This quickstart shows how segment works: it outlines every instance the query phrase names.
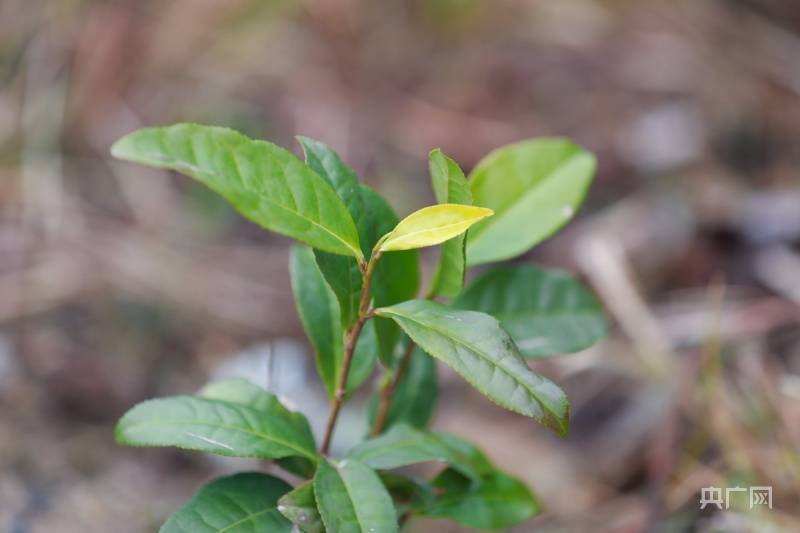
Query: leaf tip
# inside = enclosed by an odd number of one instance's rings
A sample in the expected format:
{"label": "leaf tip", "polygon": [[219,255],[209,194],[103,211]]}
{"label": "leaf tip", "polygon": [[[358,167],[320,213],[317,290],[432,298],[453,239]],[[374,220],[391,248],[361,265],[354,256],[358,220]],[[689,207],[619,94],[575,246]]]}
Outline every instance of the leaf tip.
{"label": "leaf tip", "polygon": [[125,135],[112,144],[110,148],[110,153],[114,158],[122,160],[129,160],[133,141],[134,132]]}

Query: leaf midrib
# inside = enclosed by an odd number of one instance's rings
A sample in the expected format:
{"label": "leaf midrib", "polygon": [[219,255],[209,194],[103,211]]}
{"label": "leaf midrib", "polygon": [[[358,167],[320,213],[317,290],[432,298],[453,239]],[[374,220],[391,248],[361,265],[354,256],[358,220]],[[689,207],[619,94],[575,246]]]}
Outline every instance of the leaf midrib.
{"label": "leaf midrib", "polygon": [[300,448],[296,444],[277,438],[268,435],[264,433],[249,429],[245,427],[222,424],[211,423],[202,421],[189,420],[183,419],[179,420],[165,419],[157,419],[152,421],[132,423],[125,428],[126,431],[137,427],[175,425],[177,426],[186,425],[196,425],[242,432],[248,434],[261,438],[266,441],[281,445],[296,451],[307,458],[316,460],[316,456],[304,448]]}
{"label": "leaf midrib", "polygon": [[[462,346],[479,355],[483,359],[487,361],[507,375],[516,383],[523,387],[536,401],[543,409],[548,411],[560,420],[557,414],[552,412],[548,407],[538,396],[535,392],[531,390],[527,384],[516,378],[515,374],[506,368],[497,361],[492,360],[482,352],[476,349],[471,345],[457,337],[450,336],[440,329],[403,314],[392,311],[395,314],[411,321],[419,325],[430,329],[449,339],[453,342]],[[524,360],[518,361],[530,371],[529,367],[525,364]]]}
{"label": "leaf midrib", "polygon": [[230,530],[235,527],[241,524],[251,520],[260,515],[271,512],[276,511],[276,507],[270,507],[257,512],[251,514],[219,530],[217,533],[223,533]]}
{"label": "leaf midrib", "polygon": [[[256,196],[271,205],[284,210],[306,221],[320,229],[340,242],[348,249],[355,253],[354,257],[358,258],[363,256],[362,252],[355,248],[341,237],[323,225],[293,209],[285,205],[279,203],[273,200],[269,197],[258,193],[252,192]],[[178,162],[173,159],[171,164],[178,170],[182,170],[182,167],[188,167],[189,171],[212,176],[215,180],[224,179],[220,174],[205,171],[194,165]],[[315,200],[319,208],[319,198],[315,195]],[[289,187],[285,187],[289,190],[291,196],[294,197],[294,194]],[[237,188],[240,192],[249,192],[245,189]],[[170,165],[170,160],[164,162]],[[234,162],[236,160],[234,155]]]}
{"label": "leaf midrib", "polygon": [[[430,228],[423,229],[410,232],[397,237],[393,241],[390,237],[383,243],[382,247],[384,251],[386,246],[392,243],[402,242],[407,239],[426,232],[440,231],[448,229],[452,227],[467,224],[471,225],[475,221],[487,218],[485,215],[480,217],[473,217],[460,221]],[[460,236],[457,233],[453,238]],[[391,250],[386,250],[387,251],[393,251]]]}

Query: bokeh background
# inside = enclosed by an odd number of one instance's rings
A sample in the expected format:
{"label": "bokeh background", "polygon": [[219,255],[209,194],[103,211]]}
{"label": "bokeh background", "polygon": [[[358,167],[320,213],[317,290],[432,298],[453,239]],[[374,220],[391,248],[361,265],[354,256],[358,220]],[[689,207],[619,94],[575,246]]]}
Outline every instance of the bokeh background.
{"label": "bokeh background", "polygon": [[[564,385],[573,403],[572,434],[563,442],[536,424],[494,407],[442,368],[441,407],[434,425],[479,442],[497,464],[532,484],[547,511],[514,531],[579,532],[700,531],[800,531],[800,4],[783,0],[425,0],[398,2],[357,0],[0,0],[0,530],[15,533],[151,532],[206,480],[226,470],[259,466],[166,450],[122,449],[113,444],[113,422],[128,406],[150,396],[192,392],[210,379],[243,374],[282,392],[322,425],[327,411],[292,302],[287,269],[287,240],[257,229],[191,180],[112,161],[107,150],[115,138],[140,126],[189,121],[227,125],[297,150],[293,135],[302,134],[331,143],[364,180],[387,196],[401,215],[433,201],[425,162],[429,149],[439,146],[468,169],[494,146],[536,135],[569,135],[598,155],[600,168],[587,202],[568,228],[521,259],[577,271],[602,297],[613,325],[609,339],[583,353],[536,363],[537,369]],[[749,509],[744,499],[727,512],[698,509],[701,487],[772,485],[775,509]],[[338,433],[340,446],[361,436],[364,396],[352,401]],[[408,531],[462,531],[448,522],[415,520]],[[436,252],[425,252],[422,269],[429,274]]]}

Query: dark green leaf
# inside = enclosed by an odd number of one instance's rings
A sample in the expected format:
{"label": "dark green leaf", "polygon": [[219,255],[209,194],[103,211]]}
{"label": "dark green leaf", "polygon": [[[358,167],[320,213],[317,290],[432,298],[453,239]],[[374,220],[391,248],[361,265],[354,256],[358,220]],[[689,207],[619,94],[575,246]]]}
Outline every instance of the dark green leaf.
{"label": "dark green leaf", "polygon": [[429,300],[412,300],[391,307],[376,309],[378,315],[394,319],[400,326],[424,351],[449,365],[475,388],[501,406],[524,415],[534,418],[563,436],[567,433],[569,419],[567,398],[558,386],[534,372],[528,367],[511,338],[500,326],[497,320],[487,314],[471,311],[455,310]]}
{"label": "dark green leaf", "polygon": [[607,327],[601,304],[580,282],[565,272],[527,265],[496,268],[485,273],[475,280],[454,304],[456,307],[484,312],[500,320],[502,326],[512,337],[523,355],[530,357],[541,357],[578,351],[589,347],[605,335]]}
{"label": "dark green leaf", "polygon": [[[382,435],[368,440],[356,446],[348,452],[348,457],[354,458],[375,469],[388,470],[423,462],[436,461],[447,463],[453,468],[474,479],[479,479],[482,472],[489,468],[485,458],[477,457],[471,453],[465,453],[455,437],[419,430],[405,424],[397,424]],[[455,439],[457,444],[450,445]]]}
{"label": "dark green leaf", "polygon": [[[355,222],[364,255],[368,257],[374,242],[370,243],[370,228],[373,222],[365,208],[358,179],[352,169],[343,163],[336,152],[323,143],[304,137],[298,137],[304,151],[307,165],[330,183],[344,203]],[[362,280],[362,276],[356,259],[316,250],[315,253],[319,267],[339,301],[342,315],[342,321],[345,328],[350,327],[357,318]]]}
{"label": "dark green leaf", "polygon": [[275,399],[271,408],[259,409],[228,401],[187,396],[178,396],[142,402],[126,413],[119,422],[116,429],[117,442],[124,445],[163,447],[169,446],[230,456],[270,459],[299,456],[316,462],[315,443],[307,422],[302,415],[290,413]]}
{"label": "dark green leaf", "polygon": [[390,533],[398,531],[396,512],[389,494],[374,471],[356,460],[346,459],[335,464],[325,461],[321,461],[313,481],[318,507],[327,531],[339,533]]}
{"label": "dark green leaf", "polygon": [[278,498],[292,488],[286,482],[270,475],[255,473],[241,473],[217,479],[208,484],[202,489],[161,527],[160,533],[261,533],[267,531],[271,533],[291,533],[292,525],[276,509]]}
{"label": "dark green leaf", "polygon": [[439,495],[429,504],[421,510],[420,514],[432,517],[452,519],[461,524],[468,527],[487,530],[498,530],[512,527],[536,515],[540,510],[540,505],[528,488],[520,481],[499,471],[494,471],[488,474],[480,481],[473,481],[452,469],[448,469],[438,476],[432,484],[439,491]]}
{"label": "dark green leaf", "polygon": [[[317,368],[329,397],[333,397],[342,369],[344,354],[343,337],[344,333],[341,321],[338,301],[317,265],[313,251],[309,247],[294,245],[290,253],[290,270],[292,287],[299,315],[309,339],[315,351]],[[348,391],[353,391],[368,377],[374,367],[376,355],[374,326],[368,324],[358,342],[356,355],[348,378]]]}
{"label": "dark green leaf", "polygon": [[[417,348],[414,352],[408,368],[395,389],[387,415],[384,428],[390,428],[394,423],[404,422],[418,428],[424,428],[429,424],[436,407],[439,393],[438,386],[437,372],[435,360]],[[374,421],[380,397],[380,392],[376,392],[370,404],[370,426]]]}
{"label": "dark green leaf", "polygon": [[288,519],[301,531],[305,533],[325,533],[324,527],[318,510],[314,493],[312,481],[307,481],[281,497],[278,501],[278,509],[280,513]]}
{"label": "dark green leaf", "polygon": [[[442,243],[438,263],[432,279],[430,291],[431,296],[440,295],[451,298],[458,295],[464,285],[466,234],[462,234]],[[450,203],[469,205],[473,203],[471,191],[462,170],[455,162],[437,149],[431,152],[429,158],[429,165],[432,182],[437,201],[441,204]]]}
{"label": "dark green leaf", "polygon": [[389,472],[380,472],[379,477],[394,501],[399,517],[406,513],[413,513],[430,505],[434,499],[434,492],[432,487],[426,482]]}
{"label": "dark green leaf", "polygon": [[178,171],[200,181],[224,197],[243,215],[265,228],[299,240],[324,251],[357,257],[363,257],[355,224],[346,207],[328,183],[288,151],[266,141],[256,141],[230,129],[190,124],[178,124],[170,127],[141,129],[125,136],[113,145],[112,154],[118,158],[151,166]]}
{"label": "dark green leaf", "polygon": [[496,212],[494,216],[477,224],[470,230],[467,240],[467,264],[472,265],[511,258],[525,252],[549,236],[570,220],[582,202],[590,184],[595,170],[595,160],[592,154],[568,140],[543,138],[516,143],[495,150],[478,163],[470,175],[470,185],[475,205],[491,208]]}

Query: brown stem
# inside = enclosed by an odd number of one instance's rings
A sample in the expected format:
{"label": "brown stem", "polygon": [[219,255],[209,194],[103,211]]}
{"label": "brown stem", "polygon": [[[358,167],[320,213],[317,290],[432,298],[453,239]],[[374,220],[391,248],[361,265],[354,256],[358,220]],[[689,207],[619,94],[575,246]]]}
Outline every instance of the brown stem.
{"label": "brown stem", "polygon": [[410,364],[415,346],[415,343],[409,339],[408,344],[396,371],[392,379],[386,381],[381,389],[380,403],[378,409],[371,433],[372,436],[376,436],[382,433],[384,428],[394,393],[403,377],[407,371]]}
{"label": "brown stem", "polygon": [[367,265],[362,267],[363,281],[358,317],[356,321],[348,331],[345,337],[344,359],[327,423],[324,437],[320,452],[324,455],[328,454],[337,420],[346,394],[348,377],[356,345],[364,325],[374,314],[369,310],[371,278],[380,255],[380,251],[374,251]]}

